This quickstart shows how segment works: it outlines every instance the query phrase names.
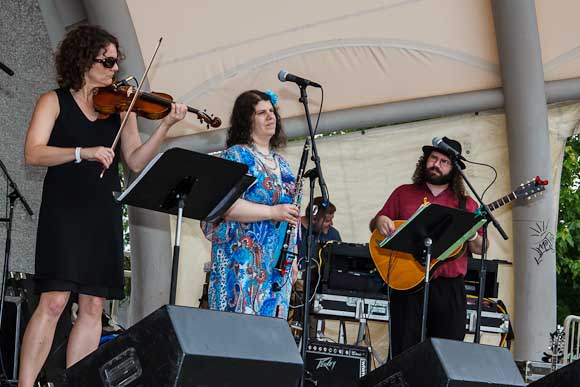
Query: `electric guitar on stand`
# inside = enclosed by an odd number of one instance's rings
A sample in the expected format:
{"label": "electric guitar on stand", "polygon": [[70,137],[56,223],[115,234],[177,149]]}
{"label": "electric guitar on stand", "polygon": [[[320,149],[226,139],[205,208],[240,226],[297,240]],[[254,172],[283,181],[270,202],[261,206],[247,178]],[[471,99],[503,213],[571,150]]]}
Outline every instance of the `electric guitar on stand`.
{"label": "electric guitar on stand", "polygon": [[558,324],[555,331],[550,333],[550,345],[549,347],[550,353],[544,353],[546,354],[551,365],[551,372],[556,371],[559,362],[563,355],[564,348],[565,342],[565,334],[564,327]]}
{"label": "electric guitar on stand", "polygon": [[[369,248],[371,256],[376,266],[377,270],[386,284],[393,289],[401,291],[411,291],[418,290],[423,284],[425,276],[425,265],[410,254],[392,250],[381,248],[380,243],[387,238],[375,229],[370,239]],[[515,190],[507,195],[502,197],[488,205],[489,209],[493,211],[517,199],[524,198],[530,199],[544,191],[548,181],[543,180],[538,175],[536,178],[518,186]],[[436,268],[444,262],[450,260],[463,256],[468,246],[464,243],[456,248],[451,254],[444,258],[431,259],[430,273],[433,273]],[[395,226],[397,228],[406,223],[406,220],[394,220]]]}

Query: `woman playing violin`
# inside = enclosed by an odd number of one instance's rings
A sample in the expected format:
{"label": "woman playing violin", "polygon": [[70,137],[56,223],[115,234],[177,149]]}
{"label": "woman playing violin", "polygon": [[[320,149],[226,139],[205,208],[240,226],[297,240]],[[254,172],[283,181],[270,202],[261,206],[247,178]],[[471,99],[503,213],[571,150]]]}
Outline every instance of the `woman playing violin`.
{"label": "woman playing violin", "polygon": [[[105,299],[123,299],[123,251],[121,207],[113,201],[112,191],[120,191],[118,165],[120,153],[130,169],[136,173],[144,168],[158,150],[170,127],[185,117],[186,105],[172,103],[171,112],[161,120],[159,126],[144,144],[139,137],[136,116],[131,112],[121,136],[121,144],[114,149],[110,148],[119,129],[124,113],[111,115],[106,119],[99,119],[93,105],[93,95],[97,89],[111,85],[118,70],[118,62],[121,57],[117,38],[98,26],[81,26],[68,33],[60,44],[55,58],[57,78],[60,88],[41,95],[34,110],[25,141],[25,160],[28,165],[48,167],[44,182],[36,243],[35,282],[36,292],[40,294],[40,301],[26,329],[22,344],[19,387],[32,387],[51,348],[57,322],[72,293],[78,294],[79,312],[68,340],[66,363],[68,368],[96,349],[101,335],[101,316]],[[102,180],[98,175],[106,168]]]}

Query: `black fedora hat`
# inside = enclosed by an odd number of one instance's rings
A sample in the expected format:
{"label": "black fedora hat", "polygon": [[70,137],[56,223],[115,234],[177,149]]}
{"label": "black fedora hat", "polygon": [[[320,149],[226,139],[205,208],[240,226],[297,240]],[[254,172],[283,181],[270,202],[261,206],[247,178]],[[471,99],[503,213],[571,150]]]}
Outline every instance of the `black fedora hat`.
{"label": "black fedora hat", "polygon": [[[454,155],[440,148],[435,147],[430,145],[426,145],[422,147],[423,155],[428,156],[432,151],[436,151],[443,154],[447,156],[453,161]],[[462,153],[462,147],[461,143],[453,139],[447,137],[443,137],[442,140],[448,145],[455,150],[460,154]],[[458,160],[458,163],[461,169],[465,169],[465,165],[462,160]]]}

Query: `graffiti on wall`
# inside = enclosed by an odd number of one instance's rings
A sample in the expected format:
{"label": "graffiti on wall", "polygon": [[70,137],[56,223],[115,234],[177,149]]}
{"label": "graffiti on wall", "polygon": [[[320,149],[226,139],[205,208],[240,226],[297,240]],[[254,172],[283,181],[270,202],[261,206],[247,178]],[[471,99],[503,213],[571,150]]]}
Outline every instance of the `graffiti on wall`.
{"label": "graffiti on wall", "polygon": [[536,222],[534,226],[529,227],[532,244],[531,248],[534,252],[533,256],[536,263],[538,266],[543,261],[547,253],[555,252],[555,237],[553,233],[548,229],[549,222],[542,221],[540,222]]}

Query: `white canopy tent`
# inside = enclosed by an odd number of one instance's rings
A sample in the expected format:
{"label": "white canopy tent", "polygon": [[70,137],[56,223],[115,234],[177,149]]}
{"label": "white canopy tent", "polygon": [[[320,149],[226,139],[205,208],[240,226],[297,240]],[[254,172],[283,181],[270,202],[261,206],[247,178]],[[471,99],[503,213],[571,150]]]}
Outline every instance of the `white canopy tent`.
{"label": "white canopy tent", "polygon": [[[292,85],[279,83],[275,76],[281,68],[323,84],[325,92],[323,111],[330,114],[342,112],[363,112],[369,106],[454,95],[458,93],[483,93],[502,86],[492,2],[487,0],[404,1],[308,2],[301,0],[284,3],[275,3],[253,0],[244,2],[176,0],[162,4],[147,0],[83,0],[90,21],[104,25],[120,37],[128,59],[123,71],[139,77],[160,36],[165,39],[149,76],[150,89],[171,93],[178,100],[221,117],[226,127],[233,101],[240,92],[252,88],[272,90],[279,94],[282,117],[299,119],[303,112],[297,101],[298,89]],[[359,133],[321,139],[319,146],[333,202],[337,205],[336,224],[347,242],[367,242],[369,234],[366,225],[395,185],[409,180],[420,146],[430,142],[431,137],[446,135],[459,139],[475,161],[488,161],[500,171],[498,183],[488,195],[490,200],[510,189],[515,161],[507,157],[514,148],[501,111],[476,115],[462,115],[368,131],[364,136]],[[136,321],[166,301],[168,281],[158,279],[168,274],[170,235],[167,217],[150,213],[132,211],[134,267],[133,317]],[[526,0],[517,4],[535,9],[537,35],[520,36],[523,46],[530,38],[539,40],[545,82],[580,77],[580,51],[576,37],[580,29],[575,20],[580,3],[568,0]],[[208,245],[200,238],[195,222],[185,236],[182,251],[178,304],[196,305],[202,282],[201,263],[209,259]],[[555,287],[543,293],[538,284],[526,284],[529,294],[543,294],[540,308],[526,302],[527,314],[523,319],[543,318],[543,322],[532,329],[534,334],[519,339],[533,342],[518,353],[520,358],[532,358],[542,351],[555,319]],[[563,140],[578,126],[577,105],[557,105],[550,112],[549,120],[552,167],[547,167],[553,181],[558,182]],[[519,234],[505,243],[491,229],[492,241],[490,256],[524,263],[533,258],[529,251],[526,256],[514,257],[512,241],[533,245],[532,239]],[[172,144],[185,144],[195,150],[196,138],[206,136],[206,130],[192,116],[171,131]],[[549,200],[550,215],[527,220],[545,222],[552,237],[555,227],[558,191],[555,184],[546,197],[529,205],[543,206]],[[514,292],[512,269],[506,268],[502,274],[502,296],[512,311],[518,303],[518,292]],[[536,270],[554,281],[555,254],[550,250]],[[468,172],[481,191],[489,180],[486,170],[473,168]],[[286,152],[295,165],[301,144],[291,143]],[[317,111],[321,101],[317,90],[310,93],[310,110]],[[498,213],[508,233],[511,227],[509,209]],[[345,114],[348,127],[357,128],[356,114]],[[215,139],[211,145],[216,151],[225,145]],[[554,312],[545,315],[546,304],[553,306]],[[520,25],[513,25],[513,33],[523,30]],[[527,227],[518,219],[518,229]],[[416,117],[422,117],[418,108]]]}

